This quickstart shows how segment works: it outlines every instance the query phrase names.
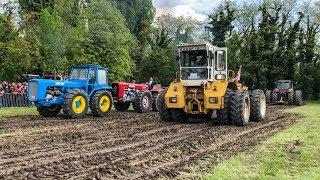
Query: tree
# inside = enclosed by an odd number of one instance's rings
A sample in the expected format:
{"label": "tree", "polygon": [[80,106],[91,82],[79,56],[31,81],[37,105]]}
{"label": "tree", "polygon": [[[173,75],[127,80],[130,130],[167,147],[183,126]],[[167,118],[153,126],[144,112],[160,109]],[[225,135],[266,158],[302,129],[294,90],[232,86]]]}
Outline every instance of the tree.
{"label": "tree", "polygon": [[18,75],[26,71],[31,65],[32,61],[30,57],[30,44],[28,44],[22,36],[19,36],[19,29],[15,28],[13,17],[13,12],[11,6],[9,5],[3,14],[0,15],[0,60],[1,71],[0,72],[0,79],[9,80],[17,80],[17,75]]}
{"label": "tree", "polygon": [[43,62],[41,66],[44,72],[51,73],[57,72],[62,73],[66,71],[64,64],[67,62],[64,56],[65,50],[62,35],[62,20],[60,16],[58,16],[56,12],[50,13],[46,8],[40,13],[40,17],[37,23],[38,29],[38,34],[41,44],[41,51],[43,58]]}
{"label": "tree", "polygon": [[224,4],[220,5],[216,11],[210,15],[209,16],[209,24],[206,28],[212,33],[213,39],[212,43],[215,45],[220,46],[226,46],[226,36],[228,32],[230,36],[234,27],[232,23],[235,19],[235,11],[236,11],[233,3],[229,1],[225,1]]}
{"label": "tree", "polygon": [[179,17],[173,17],[173,16],[169,14],[158,17],[156,24],[159,28],[163,28],[167,31],[169,36],[173,39],[173,43],[176,44],[189,43],[193,43],[197,41],[196,36],[197,31],[200,26],[200,22],[190,17],[191,18]]}
{"label": "tree", "polygon": [[134,42],[133,36],[131,34],[129,30],[126,26],[125,20],[121,13],[108,2],[99,0],[98,1],[94,1],[88,4],[88,29],[85,33],[85,40],[84,44],[85,54],[87,61],[86,63],[100,64],[101,65],[110,68],[111,72],[110,77],[114,80],[123,80],[127,77],[131,75],[132,71],[133,63],[130,57],[130,48]]}

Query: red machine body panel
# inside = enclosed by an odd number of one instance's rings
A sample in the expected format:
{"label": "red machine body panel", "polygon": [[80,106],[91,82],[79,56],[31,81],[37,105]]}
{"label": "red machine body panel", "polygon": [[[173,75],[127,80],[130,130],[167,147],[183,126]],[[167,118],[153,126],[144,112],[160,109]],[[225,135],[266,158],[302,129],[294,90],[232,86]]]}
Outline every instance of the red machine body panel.
{"label": "red machine body panel", "polygon": [[147,91],[148,89],[148,85],[142,84],[136,84],[124,82],[115,82],[117,83],[112,83],[112,86],[115,92],[114,97],[115,100],[119,100],[123,98],[127,89],[135,89],[141,91]]}

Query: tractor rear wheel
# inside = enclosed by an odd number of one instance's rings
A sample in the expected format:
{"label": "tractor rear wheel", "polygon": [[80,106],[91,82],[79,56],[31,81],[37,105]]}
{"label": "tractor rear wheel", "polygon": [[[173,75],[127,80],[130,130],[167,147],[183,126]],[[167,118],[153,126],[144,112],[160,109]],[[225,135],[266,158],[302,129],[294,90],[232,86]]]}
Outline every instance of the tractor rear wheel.
{"label": "tractor rear wheel", "polygon": [[266,116],[266,98],[264,92],[261,90],[253,90],[250,96],[250,110],[251,108],[250,116],[250,120],[257,122],[261,122],[265,120]]}
{"label": "tractor rear wheel", "polygon": [[295,105],[300,106],[302,105],[303,101],[302,91],[300,90],[296,90],[295,93]]}
{"label": "tractor rear wheel", "polygon": [[227,90],[224,97],[224,108],[219,110],[217,110],[217,120],[219,124],[225,125],[230,123],[230,99],[233,93],[234,92],[230,89],[227,89]]}
{"label": "tractor rear wheel", "polygon": [[266,90],[265,97],[266,95],[266,101],[268,102],[272,102],[272,91],[270,90]]}
{"label": "tractor rear wheel", "polygon": [[60,107],[62,106],[39,106],[38,105],[37,110],[41,116],[46,117],[54,117],[58,116],[62,108]]}
{"label": "tractor rear wheel", "polygon": [[289,105],[293,105],[294,103],[294,92],[289,92],[288,95],[288,103]]}
{"label": "tractor rear wheel", "polygon": [[250,115],[250,97],[248,92],[247,91],[241,92],[237,91],[232,95],[230,103],[230,113],[231,119],[234,124],[238,126],[244,126],[248,124],[249,123]]}
{"label": "tractor rear wheel", "polygon": [[123,112],[128,110],[130,106],[130,103],[128,102],[116,102],[115,101],[114,106],[117,111],[119,111]]}
{"label": "tractor rear wheel", "polygon": [[110,92],[105,90],[101,90],[103,91],[98,91],[93,94],[90,103],[90,108],[92,112],[93,116],[98,117],[107,116],[110,112],[113,104],[113,100],[112,96]]}
{"label": "tractor rear wheel", "polygon": [[272,102],[278,102],[278,93],[274,91],[272,93]]}
{"label": "tractor rear wheel", "polygon": [[152,107],[152,94],[148,91],[144,92],[136,92],[136,96],[134,102],[131,104],[133,104],[133,108],[136,112],[141,113],[143,113],[151,111]]}
{"label": "tractor rear wheel", "polygon": [[159,115],[161,119],[161,120],[166,121],[173,121],[172,114],[170,109],[166,108],[165,97],[165,93],[166,95],[167,90],[163,90],[162,93],[161,91],[157,98],[157,107]]}
{"label": "tractor rear wheel", "polygon": [[152,96],[152,101],[153,99],[152,104],[152,111],[157,112],[158,111],[157,106],[157,99],[158,93],[154,93]]}
{"label": "tractor rear wheel", "polygon": [[72,90],[66,95],[64,104],[63,109],[64,112],[67,117],[72,119],[76,118],[80,118],[85,116],[89,108],[89,101],[86,93],[82,90]]}

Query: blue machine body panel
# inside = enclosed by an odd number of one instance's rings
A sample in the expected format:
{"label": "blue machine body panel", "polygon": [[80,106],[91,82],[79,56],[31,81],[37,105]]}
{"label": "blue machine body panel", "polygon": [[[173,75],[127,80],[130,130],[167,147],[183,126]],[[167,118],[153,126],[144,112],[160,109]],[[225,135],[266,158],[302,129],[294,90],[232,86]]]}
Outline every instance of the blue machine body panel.
{"label": "blue machine body panel", "polygon": [[[71,90],[76,90],[74,89],[83,90],[86,94],[89,100],[93,94],[97,91],[103,90],[112,91],[112,86],[108,82],[108,69],[95,65],[87,65],[85,66],[75,66],[73,67],[69,76],[67,80],[55,80],[37,79],[33,79],[29,81],[28,90],[28,98],[30,102],[32,102],[38,106],[44,106],[63,105],[65,97],[69,92]],[[50,95],[51,92],[55,95]]]}

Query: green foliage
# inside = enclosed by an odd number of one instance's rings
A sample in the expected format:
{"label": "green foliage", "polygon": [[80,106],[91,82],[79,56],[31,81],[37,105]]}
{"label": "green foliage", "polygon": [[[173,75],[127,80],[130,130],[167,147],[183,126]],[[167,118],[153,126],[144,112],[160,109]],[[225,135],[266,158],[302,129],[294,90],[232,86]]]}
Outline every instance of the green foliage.
{"label": "green foliage", "polygon": [[99,64],[103,66],[107,67],[111,69],[111,79],[116,80],[124,80],[126,77],[131,75],[131,71],[133,63],[130,57],[130,47],[134,42],[133,37],[128,29],[125,24],[125,20],[121,13],[116,9],[112,7],[110,3],[103,1],[97,1],[88,4],[88,9],[89,13],[88,20],[88,29],[85,35],[85,54],[87,58],[87,63]]}
{"label": "green foliage", "polygon": [[37,23],[38,29],[39,38],[42,45],[41,50],[41,51],[43,58],[42,65],[43,71],[51,73],[54,72],[64,72],[65,69],[63,68],[66,61],[64,57],[64,54],[65,50],[63,41],[62,36],[62,19],[58,16],[56,12],[51,13],[46,9],[45,9],[40,13],[40,17]]}
{"label": "green foliage", "polygon": [[256,88],[269,89],[273,89],[276,81],[282,79],[294,80],[296,83],[295,89],[302,89],[307,98],[313,98],[319,94],[320,88],[319,84],[315,78],[319,76],[319,71],[317,67],[319,60],[316,52],[317,44],[316,36],[319,31],[319,21],[311,22],[310,17],[296,10],[299,5],[292,2],[289,7],[284,2],[274,1],[266,1],[261,4],[254,3],[248,4],[235,8],[230,2],[226,1],[215,11],[209,17],[210,20],[208,29],[212,35],[212,42],[217,45],[227,45],[229,52],[229,67],[236,70],[239,65],[243,66],[242,80],[247,86]]}
{"label": "green foliage", "polygon": [[235,9],[234,4],[230,1],[225,1],[225,4],[221,4],[217,10],[217,11],[209,15],[209,23],[207,23],[211,26],[205,27],[212,33],[213,39],[213,44],[222,47],[226,45],[226,37],[227,33],[232,31],[234,27],[233,27],[232,23],[235,18]]}
{"label": "green foliage", "polygon": [[169,36],[173,39],[173,43],[177,45],[177,44],[188,43],[194,43],[196,40],[196,32],[200,26],[200,22],[190,17],[191,18],[179,17],[175,17],[169,14],[158,17],[158,18],[156,23],[158,27],[160,27],[166,30]]}
{"label": "green foliage", "polygon": [[141,63],[142,65],[139,69],[139,79],[145,82],[150,78],[148,77],[153,77],[156,82],[161,84],[167,86],[172,82],[175,77],[175,73],[177,70],[177,64],[175,64],[174,58],[176,54],[176,49],[172,43],[172,38],[169,37],[169,33],[163,28],[159,29],[155,28],[151,36],[150,41],[151,49],[148,55],[143,58]]}

